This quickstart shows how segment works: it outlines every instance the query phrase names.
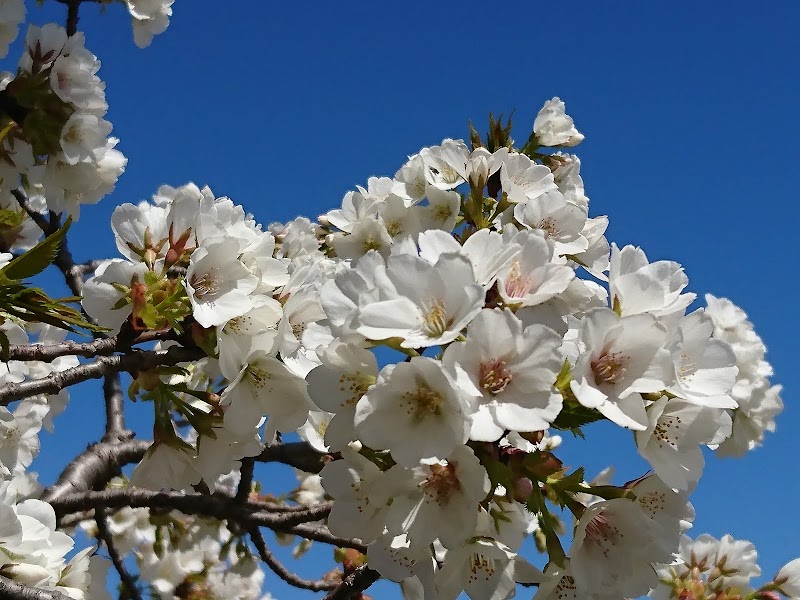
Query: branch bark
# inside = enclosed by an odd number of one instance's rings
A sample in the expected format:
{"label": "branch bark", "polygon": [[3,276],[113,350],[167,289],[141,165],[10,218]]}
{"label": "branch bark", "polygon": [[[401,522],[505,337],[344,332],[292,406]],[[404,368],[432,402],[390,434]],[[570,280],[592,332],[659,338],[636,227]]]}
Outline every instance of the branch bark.
{"label": "branch bark", "polygon": [[8,383],[0,387],[0,405],[4,406],[15,400],[39,394],[54,394],[67,387],[87,380],[100,378],[106,375],[123,371],[130,372],[145,370],[159,366],[173,366],[179,363],[197,360],[206,355],[198,348],[189,348],[174,346],[166,350],[152,351],[139,351],[124,355],[98,358],[95,362],[74,367],[42,378],[19,383]]}
{"label": "branch bark", "polygon": [[[87,450],[73,460],[63,471],[55,484],[45,489],[41,498],[48,503],[67,494],[103,488],[113,477],[119,474],[121,468],[126,465],[140,462],[153,441],[146,440],[133,440],[120,443],[100,442],[89,446]],[[307,442],[294,442],[267,447],[255,460],[259,462],[280,462],[307,472],[318,472],[324,463],[323,459],[326,455],[315,450]],[[295,511],[298,507],[276,507],[272,510]]]}
{"label": "branch bark", "polygon": [[323,579],[315,580],[307,580],[300,577],[286,568],[272,553],[267,546],[263,536],[258,528],[252,528],[249,533],[255,547],[262,561],[277,575],[284,581],[297,588],[315,591],[331,590],[337,587],[337,582],[327,581]]}
{"label": "branch bark", "polygon": [[319,473],[325,464],[327,454],[317,451],[306,442],[292,442],[267,446],[255,460],[258,462],[280,462],[309,473]]}
{"label": "branch bark", "polygon": [[362,566],[357,568],[354,572],[347,576],[335,589],[325,596],[324,600],[348,600],[355,597],[360,594],[380,578],[380,574],[366,566]]}
{"label": "branch bark", "polygon": [[103,437],[102,441],[109,442],[130,438],[132,434],[125,426],[124,411],[124,398],[121,386],[119,372],[114,374],[106,375],[103,382],[103,391],[105,403],[106,415],[105,435]]}
{"label": "branch bark", "polygon": [[139,462],[152,442],[144,440],[132,440],[120,443],[102,442],[91,445],[87,450],[73,460],[64,470],[59,477],[56,483],[44,490],[41,499],[46,502],[53,502],[66,495],[102,488],[115,476],[121,472],[121,468],[125,465]]}
{"label": "branch bark", "polygon": [[[231,520],[251,526],[265,526],[278,531],[284,531],[302,535],[303,529],[295,530],[301,524],[326,518],[331,508],[328,504],[303,510],[274,512],[258,501],[239,502],[233,497],[217,493],[209,495],[190,494],[174,491],[154,491],[135,488],[129,488],[77,493],[66,493],[57,498],[48,499],[55,512],[57,519],[69,513],[85,511],[92,508],[145,507],[178,510],[187,514],[196,514],[208,516],[221,520]],[[349,541],[348,546],[352,547],[353,541]]]}
{"label": "branch bark", "polygon": [[125,339],[121,336],[116,336],[96,339],[90,342],[81,342],[67,341],[51,344],[33,344],[13,345],[9,346],[9,360],[50,362],[58,357],[70,355],[91,358],[128,350],[135,345],[159,340],[172,339],[174,334],[170,331],[146,331],[131,339]]}
{"label": "branch bark", "polygon": [[28,587],[20,584],[4,577],[0,575],[0,599],[17,600],[71,600],[69,597],[57,591],[51,591]]}
{"label": "branch bark", "polygon": [[127,570],[124,565],[123,560],[114,544],[112,536],[108,528],[107,516],[104,508],[98,507],[95,510],[95,520],[97,527],[97,538],[104,543],[109,556],[120,578],[128,597],[132,600],[142,600],[134,579]]}

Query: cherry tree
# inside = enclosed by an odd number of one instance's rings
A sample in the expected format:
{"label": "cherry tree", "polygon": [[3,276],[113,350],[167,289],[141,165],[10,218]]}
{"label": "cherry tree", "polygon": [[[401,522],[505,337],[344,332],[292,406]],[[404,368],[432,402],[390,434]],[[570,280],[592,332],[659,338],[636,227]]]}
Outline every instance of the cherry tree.
{"label": "cherry tree", "polygon": [[[609,600],[638,597],[733,600],[800,598],[800,558],[789,562],[764,584],[751,542],[703,534],[688,537],[695,512],[688,498],[704,474],[703,446],[725,456],[740,456],[762,444],[783,407],[762,342],[744,312],[727,299],[706,295],[703,307],[689,310],[696,299],[680,263],[650,260],[641,247],[619,247],[605,238],[609,217],[592,214],[574,148],[584,139],[559,97],[545,101],[533,124],[512,136],[512,121],[490,117],[488,130],[420,149],[391,176],[370,177],[319,218],[261,225],[235,201],[193,184],[160,187],[147,202],[117,205],[110,222],[119,256],[77,264],[70,253],[67,234],[73,220],[112,192],[127,163],[109,124],[100,61],[77,28],[82,0],[58,0],[67,10],[63,24],[27,25],[24,0],[0,0],[0,56],[23,28],[24,48],[15,71],[0,75],[0,535],[0,597],[33,599],[169,598],[268,598],[267,574],[330,600],[361,597],[379,577],[398,582],[404,598],[498,600],[515,596]],[[102,378],[106,433],[66,463],[58,479],[43,486],[30,469],[43,430],[59,432],[59,414],[68,409],[71,386]],[[559,459],[563,436],[588,436],[601,419],[632,432],[630,450],[647,460],[650,470],[631,482],[614,484],[610,469],[594,476]],[[168,28],[173,0],[91,0],[130,14],[135,45],[144,47]],[[312,581],[299,576],[270,549],[272,537],[292,543],[298,559],[314,544],[330,546],[330,561]],[[285,496],[255,475],[259,463],[278,463],[296,472],[296,489]],[[134,400],[152,407],[152,439],[139,439],[126,427],[125,406]],[[61,272],[74,297],[56,300],[29,281],[51,264]],[[76,549],[80,531],[94,543]],[[539,554],[520,550],[527,539]]]}

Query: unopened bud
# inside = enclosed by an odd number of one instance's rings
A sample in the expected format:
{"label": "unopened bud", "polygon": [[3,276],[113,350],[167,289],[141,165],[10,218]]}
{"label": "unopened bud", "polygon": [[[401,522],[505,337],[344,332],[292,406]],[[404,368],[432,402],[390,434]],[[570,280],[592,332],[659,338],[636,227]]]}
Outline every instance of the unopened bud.
{"label": "unopened bud", "polygon": [[134,329],[139,331],[148,329],[143,320],[141,315],[147,306],[147,294],[148,288],[144,283],[136,282],[132,284],[130,291],[132,308],[131,313],[131,322]]}
{"label": "unopened bud", "polygon": [[544,480],[548,477],[563,470],[563,462],[550,452],[538,452],[531,455],[536,460],[530,460],[526,463],[527,471],[539,480]]}
{"label": "unopened bud", "polygon": [[514,499],[524,503],[529,497],[534,490],[534,486],[531,480],[527,477],[521,477],[514,482]]}

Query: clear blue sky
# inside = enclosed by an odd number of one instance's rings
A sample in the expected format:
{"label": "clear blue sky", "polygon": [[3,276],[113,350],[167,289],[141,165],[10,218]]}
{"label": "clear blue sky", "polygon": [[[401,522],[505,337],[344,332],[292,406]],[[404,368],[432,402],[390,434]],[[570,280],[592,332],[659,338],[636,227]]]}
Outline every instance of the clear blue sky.
{"label": "clear blue sky", "polygon": [[[135,49],[124,10],[112,5],[103,16],[92,3],[82,6],[81,28],[87,32],[87,46],[101,58],[114,130],[130,163],[114,194],[85,212],[73,231],[72,247],[77,259],[115,255],[108,219],[116,204],[147,198],[162,182],[177,185],[192,180],[245,205],[261,222],[316,215],[338,205],[344,192],[373,175],[392,175],[408,155],[445,137],[465,137],[468,117],[483,125],[488,112],[514,112],[521,139],[544,100],[559,95],[587,140],[578,147],[592,214],[610,215],[609,240],[643,246],[651,259],[674,259],[684,264],[692,291],[726,296],[745,308],[767,345],[787,406],[766,446],[742,460],[711,460],[693,500],[698,513],[694,533],[731,534],[755,541],[766,573],[800,554],[794,503],[799,491],[796,462],[800,457],[797,360],[794,350],[798,333],[796,276],[784,266],[795,253],[799,216],[796,177],[800,134],[798,4],[635,2],[618,3],[360,2],[220,2],[216,0],[176,0],[171,27],[146,50]],[[100,435],[100,400],[76,393],[55,451],[46,450],[36,465],[46,482],[54,476],[64,455]],[[593,442],[589,473],[615,462],[622,481],[638,474],[644,463],[628,459],[634,448],[626,435],[601,426]],[[31,21],[63,20],[63,6],[47,0],[44,8],[29,8]],[[575,467],[583,455],[569,451]]]}

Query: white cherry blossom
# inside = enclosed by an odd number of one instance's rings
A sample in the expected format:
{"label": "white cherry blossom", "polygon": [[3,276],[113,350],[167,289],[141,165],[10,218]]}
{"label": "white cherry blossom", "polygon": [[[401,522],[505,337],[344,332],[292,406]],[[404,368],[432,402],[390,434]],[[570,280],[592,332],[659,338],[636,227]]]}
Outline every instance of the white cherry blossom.
{"label": "white cherry blossom", "polygon": [[563,397],[552,387],[564,361],[559,350],[561,339],[553,330],[540,325],[525,326],[510,310],[486,309],[480,312],[470,325],[465,342],[452,343],[446,350],[443,359],[444,364],[466,392],[478,398],[478,410],[473,414],[470,436],[473,440],[494,441],[500,438],[506,430],[519,431],[546,430],[561,410]]}
{"label": "white cherry blossom", "polygon": [[356,433],[361,441],[373,448],[390,450],[393,459],[400,464],[409,467],[415,466],[421,459],[444,458],[467,441],[469,432],[469,418],[472,411],[472,400],[457,388],[450,376],[446,373],[438,362],[426,357],[414,357],[410,361],[384,367],[381,371],[376,383],[357,403],[354,420]]}

